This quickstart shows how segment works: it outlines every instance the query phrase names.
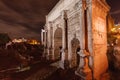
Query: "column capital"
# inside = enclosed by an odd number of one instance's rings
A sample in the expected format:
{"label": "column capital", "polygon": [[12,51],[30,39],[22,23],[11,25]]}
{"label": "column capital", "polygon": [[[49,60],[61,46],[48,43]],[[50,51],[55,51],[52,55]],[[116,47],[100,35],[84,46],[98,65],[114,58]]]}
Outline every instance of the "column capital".
{"label": "column capital", "polygon": [[67,16],[67,14],[68,10],[64,10],[61,12],[62,18],[63,19],[68,19]]}

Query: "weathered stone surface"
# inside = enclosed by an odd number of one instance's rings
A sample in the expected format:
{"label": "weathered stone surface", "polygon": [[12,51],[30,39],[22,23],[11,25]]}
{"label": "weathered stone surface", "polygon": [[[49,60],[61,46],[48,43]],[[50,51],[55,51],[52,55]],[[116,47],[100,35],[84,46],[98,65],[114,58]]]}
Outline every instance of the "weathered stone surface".
{"label": "weathered stone surface", "polygon": [[[58,47],[60,46],[59,43],[61,43],[62,48],[65,50],[67,50],[67,53],[64,51],[64,56],[62,56],[62,61],[66,60],[67,59],[70,63],[70,67],[75,67],[77,60],[76,54],[76,50],[79,46],[83,51],[85,50],[90,54],[85,56],[92,56],[91,59],[86,58],[86,62],[87,61],[85,69],[89,68],[88,67],[88,63],[90,66],[91,64],[90,69],[93,69],[94,76],[95,80],[99,78],[101,74],[105,72],[108,66],[107,57],[106,58],[107,44],[107,38],[106,25],[106,21],[107,11],[109,11],[109,8],[105,1],[91,0],[70,0],[72,1],[66,0],[60,0],[58,3],[48,15],[47,14],[46,21],[46,28],[48,36],[47,37],[47,43],[48,48],[52,45],[53,49],[53,53],[50,53],[54,55],[54,59],[56,58],[55,54],[58,54],[59,52],[59,51]],[[49,22],[52,22],[53,31],[51,35],[50,31],[51,31],[50,28],[51,26]],[[61,27],[62,33],[59,33],[59,31],[56,30]],[[52,35],[53,37],[54,35],[53,40],[49,37]],[[60,35],[61,35],[60,39],[58,38],[59,36]],[[75,39],[78,41],[74,42],[74,40]],[[58,37],[55,37],[56,34]],[[65,55],[68,54],[67,57]],[[56,31],[58,32],[57,34]],[[52,42],[53,44],[51,44]]]}
{"label": "weathered stone surface", "polygon": [[107,45],[107,39],[106,24],[106,18],[107,12],[109,9],[105,3],[98,1],[94,1],[93,4],[92,11],[93,15],[92,13],[93,18],[92,21],[93,21],[92,26],[93,24],[93,40],[94,46],[93,44],[94,50],[94,75],[98,80],[99,78],[98,76],[103,73],[105,72],[108,67],[108,63],[106,55]]}

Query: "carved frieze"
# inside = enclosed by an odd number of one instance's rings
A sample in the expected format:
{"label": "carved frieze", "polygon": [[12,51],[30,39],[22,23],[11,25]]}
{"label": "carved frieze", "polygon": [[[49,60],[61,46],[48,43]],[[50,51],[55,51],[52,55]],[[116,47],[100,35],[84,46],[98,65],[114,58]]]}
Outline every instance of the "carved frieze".
{"label": "carved frieze", "polygon": [[80,20],[79,22],[80,18],[79,20],[79,14],[77,13],[68,18],[68,27],[69,25],[68,30],[68,34],[70,35],[75,34],[79,29],[80,31],[80,25],[79,27],[80,23],[79,24]]}
{"label": "carved frieze", "polygon": [[[96,18],[96,19],[94,23],[95,27],[94,25],[94,33],[95,43],[98,44],[104,44],[106,39],[106,35],[105,37],[106,31],[105,20],[100,17]],[[99,43],[100,42],[102,43]]]}
{"label": "carved frieze", "polygon": [[89,4],[93,1],[91,0],[86,0],[86,3]]}
{"label": "carved frieze", "polygon": [[107,4],[103,4],[103,2],[101,1],[94,1],[94,2],[93,6],[96,7],[97,7],[102,10],[103,13],[104,11],[104,15],[108,10],[108,7],[105,6],[109,6]]}
{"label": "carved frieze", "polygon": [[80,1],[76,3],[74,7],[75,10],[78,10],[82,8],[82,0],[78,0]]}

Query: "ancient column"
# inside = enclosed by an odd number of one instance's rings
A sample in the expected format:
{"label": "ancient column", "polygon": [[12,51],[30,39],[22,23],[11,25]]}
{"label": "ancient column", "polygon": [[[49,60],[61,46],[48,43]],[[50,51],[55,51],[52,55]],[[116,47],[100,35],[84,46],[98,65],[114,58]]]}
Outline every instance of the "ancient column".
{"label": "ancient column", "polygon": [[89,55],[88,58],[88,65],[91,71],[91,75],[90,73],[92,79],[94,79],[94,78],[93,74],[94,76],[93,71],[94,70],[93,67],[94,67],[93,64],[93,54],[94,56],[93,51],[93,40],[92,33],[93,35],[92,30],[92,9],[91,4],[92,6],[91,1],[92,0],[87,0],[86,5],[87,3],[86,13],[87,11],[86,15],[87,19],[87,28],[88,42],[87,40],[88,45],[87,43]]}
{"label": "ancient column", "polygon": [[41,31],[41,43],[43,46],[43,28]]}
{"label": "ancient column", "polygon": [[62,16],[61,19],[62,17],[61,21],[62,19],[63,31],[63,48],[67,50],[68,46],[68,30],[67,17],[67,10],[65,10],[62,12]]}
{"label": "ancient column", "polygon": [[[86,12],[86,0],[81,0],[83,1],[79,3],[82,3],[80,5],[83,7],[80,9],[80,13],[82,14],[80,18],[80,22],[82,26],[80,26],[81,31],[80,32],[80,41],[81,39],[80,46],[81,49],[79,53],[80,56],[80,61],[78,69],[75,71],[75,74],[79,76],[84,79],[86,79],[86,76],[83,76],[84,73],[85,75],[88,71],[89,70],[87,66],[88,64],[87,60],[88,61],[85,57],[87,57],[89,54],[87,50],[87,36],[88,38],[87,31],[87,25],[86,21],[87,23]],[[84,56],[81,56],[81,54],[84,54]],[[84,61],[82,60],[81,59],[84,59]],[[84,62],[81,62],[82,61]],[[82,65],[84,66],[81,66]]]}
{"label": "ancient column", "polygon": [[45,41],[45,36],[44,38],[45,32],[45,30],[43,28],[41,31],[41,44],[44,45]]}
{"label": "ancient column", "polygon": [[49,59],[49,48],[50,44],[49,40],[50,42],[49,37],[49,31],[50,33],[48,25],[46,25],[47,27],[46,26],[45,38],[45,44],[46,42],[45,47],[46,55],[46,59],[50,60]]}
{"label": "ancient column", "polygon": [[64,61],[67,61],[68,54],[67,56],[68,52],[68,35],[67,26],[68,28],[67,21],[67,10],[64,10],[62,13],[61,21],[63,26],[63,33],[62,46],[63,44],[62,49],[62,56],[61,60],[60,65],[64,70],[65,66],[64,63],[65,65]]}
{"label": "ancient column", "polygon": [[44,52],[43,57],[47,57],[47,30],[45,25],[44,28],[44,36],[43,34],[44,42]]}
{"label": "ancient column", "polygon": [[53,37],[53,22],[50,22],[50,56],[52,60],[54,60],[54,56],[53,47],[53,40],[54,42]]}
{"label": "ancient column", "polygon": [[[81,41],[80,42],[80,46],[81,50],[79,51],[84,54],[85,54],[85,50],[86,52],[85,47],[85,30],[84,17],[84,9],[80,9],[80,12],[82,16],[80,16],[80,22],[81,24],[80,29],[81,29],[80,33],[80,37]],[[79,66],[76,72],[76,74],[79,74]],[[81,1],[79,5],[83,6]]]}

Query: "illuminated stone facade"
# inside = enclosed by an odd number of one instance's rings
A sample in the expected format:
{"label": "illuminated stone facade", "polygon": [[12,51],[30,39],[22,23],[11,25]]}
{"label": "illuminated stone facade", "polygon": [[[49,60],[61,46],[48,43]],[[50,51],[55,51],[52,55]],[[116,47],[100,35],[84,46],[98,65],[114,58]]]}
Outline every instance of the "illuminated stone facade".
{"label": "illuminated stone facade", "polygon": [[106,11],[108,11],[108,7],[106,3],[104,1],[106,0],[103,0],[99,1],[95,0],[93,1],[92,12],[92,23],[93,21],[92,25],[93,29],[92,27],[93,31],[92,32],[93,38],[93,42],[94,58],[94,69],[95,77],[97,77],[102,73],[105,71],[108,66],[107,62],[108,63],[106,55],[107,51],[107,32],[106,25],[107,27],[106,23],[106,19],[107,13]]}
{"label": "illuminated stone facade", "polygon": [[[107,39],[106,20],[107,13],[109,10],[109,6],[107,5],[105,0],[60,0],[57,4],[46,17],[46,24],[44,28],[45,30],[45,35],[43,35],[47,37],[44,37],[45,43],[44,42],[45,48],[45,53],[47,53],[46,56],[49,59],[58,59],[60,56],[60,52],[59,47],[62,46],[63,51],[61,56],[60,67],[64,68],[64,61],[67,60],[69,61],[69,67],[72,68],[77,66],[78,68],[79,64],[76,63],[80,60],[76,58],[78,57],[77,56],[76,51],[79,46],[81,49],[80,51],[84,53],[84,55],[86,51],[87,53],[86,55],[89,57],[85,58],[85,59],[87,63],[90,67],[89,68],[93,71],[93,75],[95,79],[99,79],[101,74],[105,72],[108,66],[107,58],[106,54],[107,48]],[[90,71],[89,69],[85,68],[85,71],[86,73]],[[90,78],[86,78],[89,80],[90,80]]]}

